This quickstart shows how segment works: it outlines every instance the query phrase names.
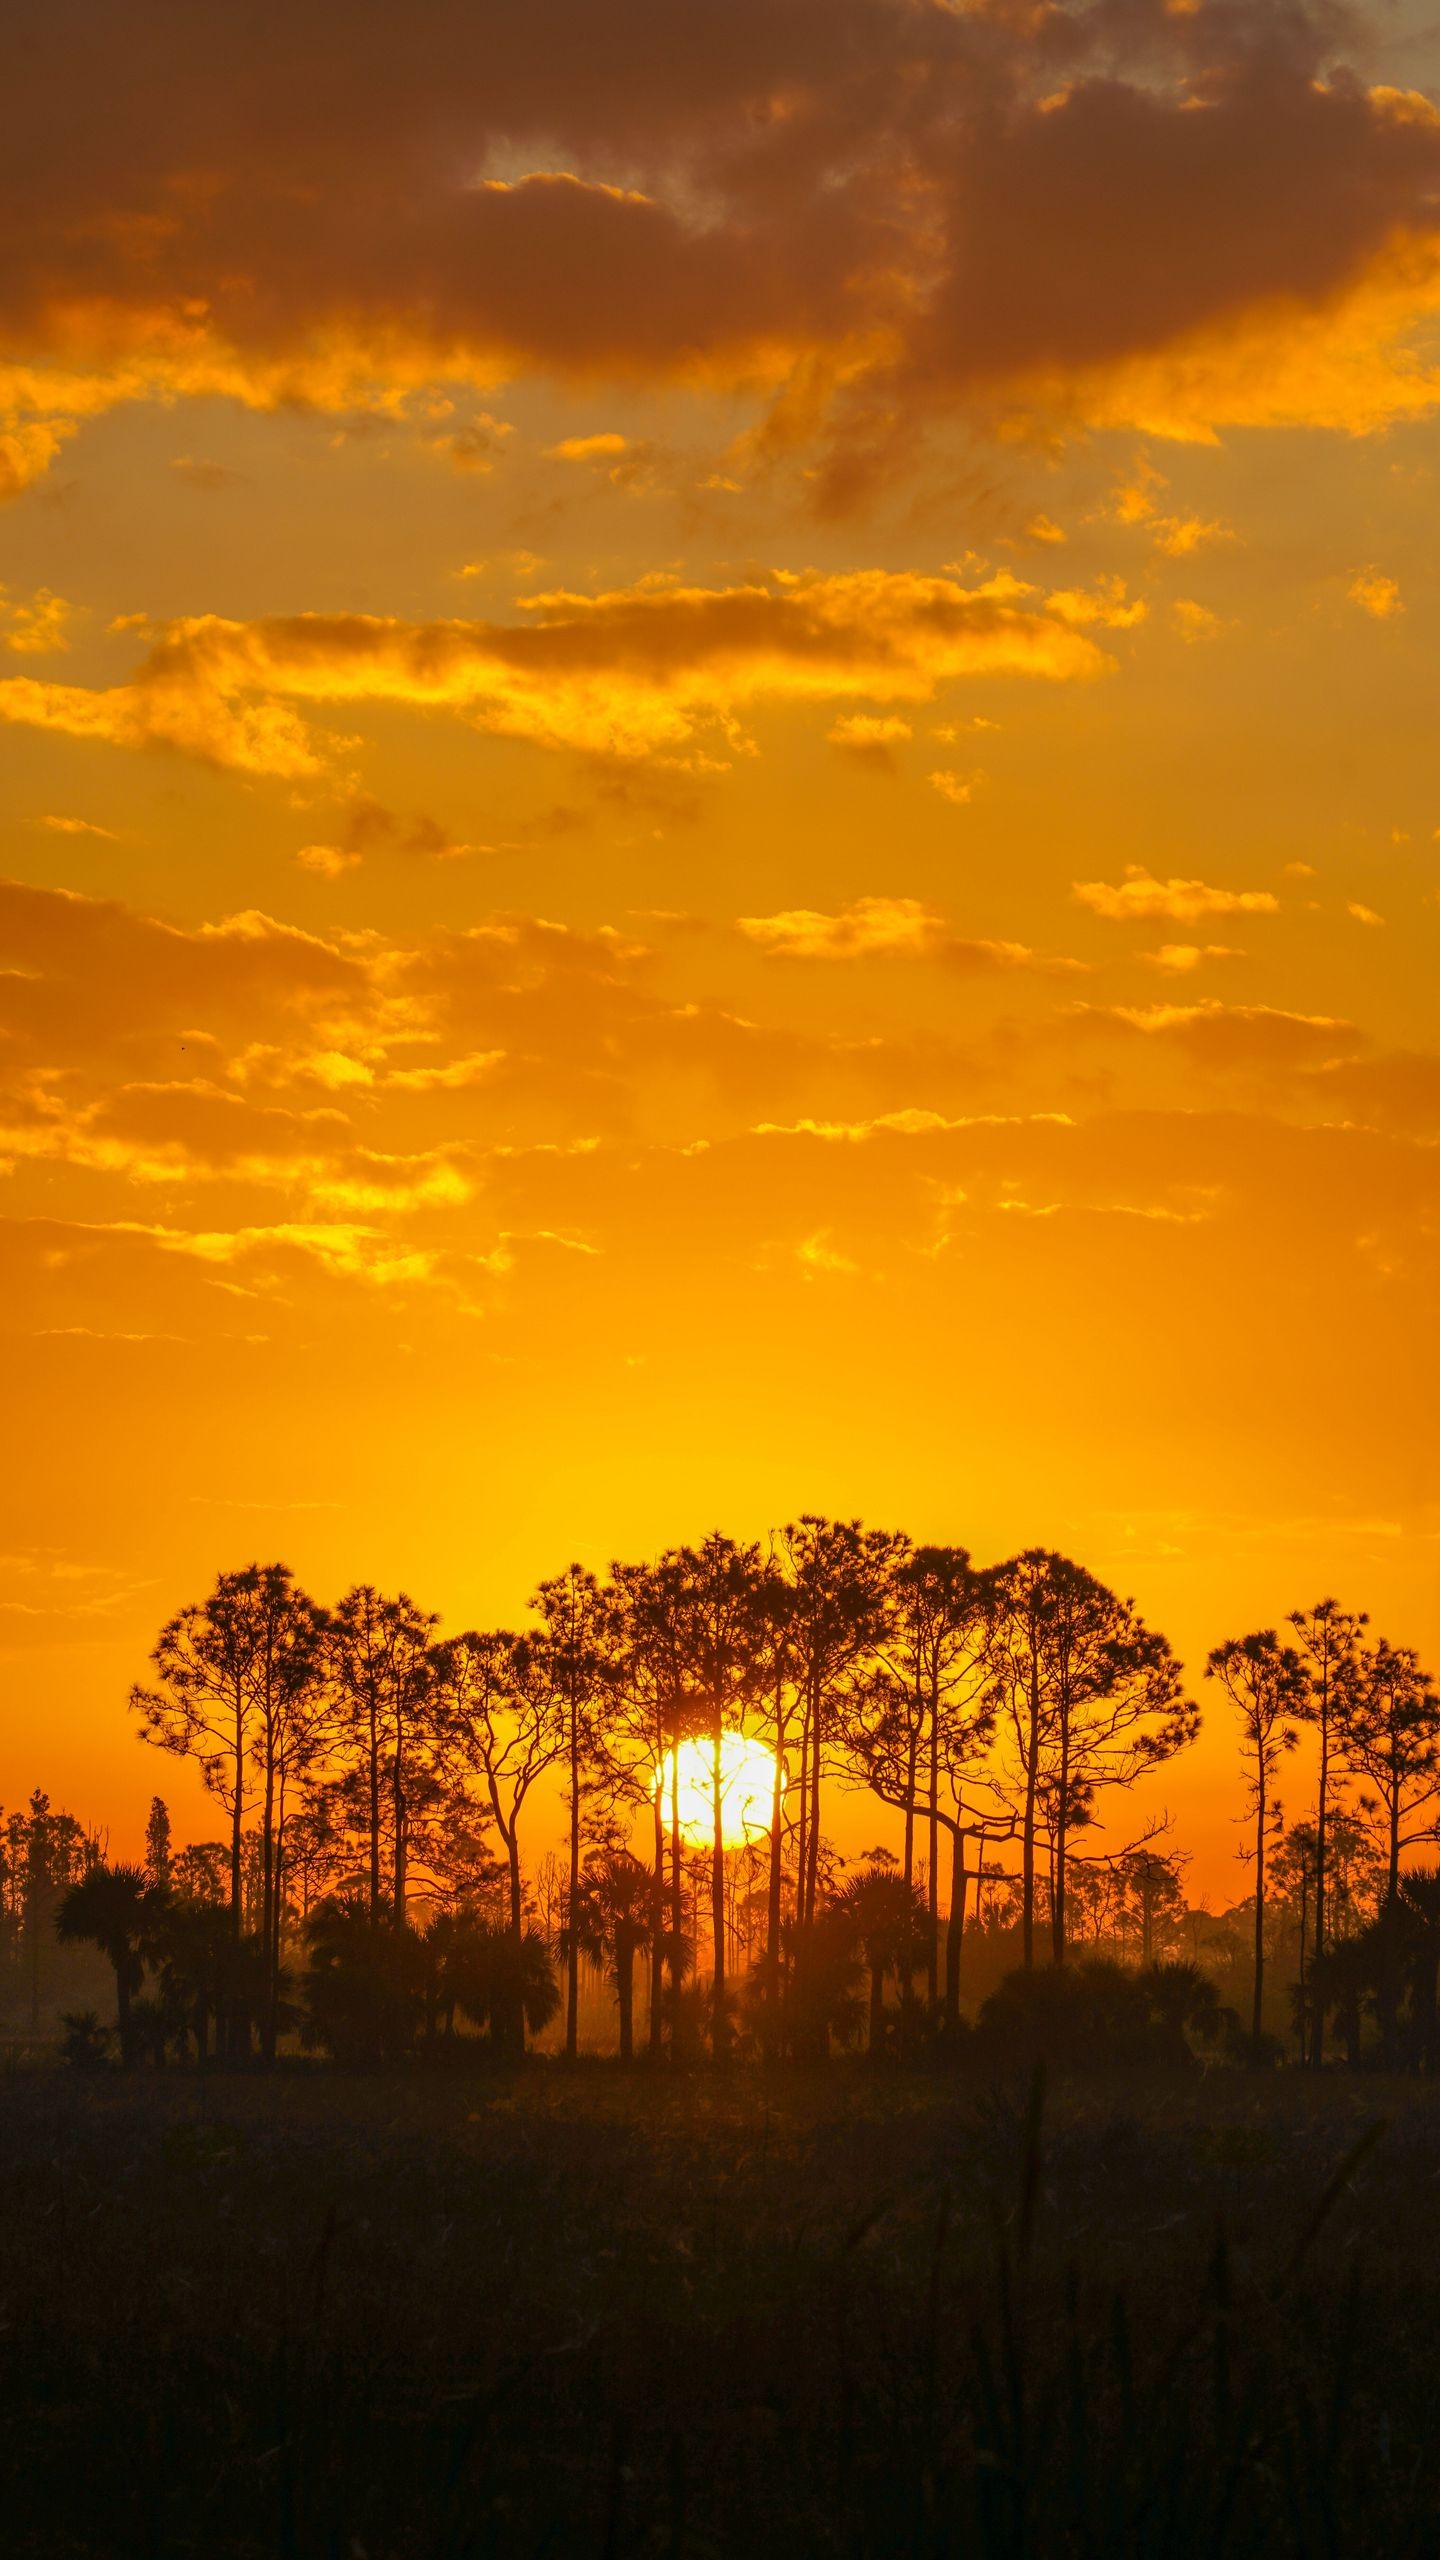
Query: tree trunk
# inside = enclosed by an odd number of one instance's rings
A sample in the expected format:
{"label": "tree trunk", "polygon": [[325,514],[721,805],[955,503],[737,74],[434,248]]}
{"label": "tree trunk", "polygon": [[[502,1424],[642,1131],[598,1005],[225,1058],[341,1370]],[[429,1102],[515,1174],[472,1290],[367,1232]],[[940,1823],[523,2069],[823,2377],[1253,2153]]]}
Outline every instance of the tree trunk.
{"label": "tree trunk", "polygon": [[405,1795],[404,1734],[402,1711],[397,1699],[395,1714],[394,1757],[391,1794],[392,1798],[393,1853],[392,1893],[393,1923],[397,1934],[405,1927],[407,1896],[407,1834],[408,1808]]}
{"label": "tree trunk", "polygon": [[619,2057],[622,2064],[632,2063],[634,2054],[633,2031],[633,1981],[634,1949],[632,1941],[627,1933],[622,1935],[617,1946],[617,1989],[619,2013]]}
{"label": "tree trunk", "polygon": [[884,1965],[872,1962],[870,1969],[870,1983],[868,2053],[872,2060],[877,2059],[883,2047],[884,2033]]}
{"label": "tree trunk", "polygon": [[1068,1700],[1061,1700],[1061,1755],[1057,1801],[1051,1902],[1052,1954],[1056,1967],[1063,1966],[1066,1952],[1066,1876],[1068,1841],[1068,1801],[1070,1733]]}
{"label": "tree trunk", "polygon": [[266,2062],[274,2061],[276,2044],[277,1968],[277,1929],[275,1811],[275,1770],[270,1701],[267,1696],[265,1715],[265,1759],[262,1825],[262,1960],[264,1980],[264,2007],[261,2024],[262,2053]]}
{"label": "tree trunk", "polygon": [[769,2016],[766,2046],[772,2057],[778,2045],[781,1985],[780,1977],[783,1876],[783,1764],[784,1726],[777,1703],[775,1776],[773,1784],[769,1855],[766,1944],[766,1999]]}
{"label": "tree trunk", "polygon": [[[678,1731],[671,1755],[671,1796],[670,1823],[672,1918],[672,1936],[670,1966],[672,1994],[677,2006],[676,2025],[678,2029],[678,2002],[682,1977],[684,1930],[684,1914],[678,1784]],[[672,2030],[672,2053],[677,2039]]]}
{"label": "tree trunk", "polygon": [[938,1689],[932,1680],[929,1708],[927,1909],[929,1918],[927,1975],[927,2000],[933,2016],[939,2003],[939,1939],[938,1862],[939,1840],[938,1791]]}
{"label": "tree trunk", "polygon": [[578,2051],[578,1979],[579,1957],[576,1920],[579,1904],[580,1838],[578,1703],[573,1691],[569,1701],[568,1755],[569,1759],[569,1798],[568,1939],[565,2052],[567,2061],[575,2061]]}
{"label": "tree trunk", "polygon": [[243,1932],[242,1877],[242,1835],[244,1768],[244,1726],[242,1689],[237,1677],[235,1695],[234,1782],[231,1845],[231,1911],[233,1935],[238,1942]]}
{"label": "tree trunk", "polygon": [[811,1764],[811,1792],[805,1906],[806,1924],[814,1922],[818,1898],[818,1874],[821,1831],[821,1784],[823,1731],[821,1695],[817,1686],[814,1701]]}
{"label": "tree trunk", "polygon": [[726,2007],[725,1886],[723,1831],[722,1734],[718,1714],[712,1730],[712,1818],[713,1830],[711,1874],[713,1966],[713,2006],[712,2047],[716,2061],[724,2059],[728,2051],[729,2031]]}
{"label": "tree trunk", "polygon": [[663,1969],[665,1900],[664,1883],[664,1856],[663,1757],[653,1803],[654,1827],[649,1997],[649,2051],[654,2057],[661,2049],[663,2024]]}
{"label": "tree trunk", "polygon": [[1034,1957],[1035,1845],[1038,1733],[1038,1676],[1032,1656],[1025,1801],[1022,1847],[1022,1960],[1025,1971],[1033,1969]]}
{"label": "tree trunk", "polygon": [[[1315,1959],[1322,1959],[1325,1949],[1328,1847],[1329,1723],[1329,1661],[1323,1666],[1319,1731],[1320,1742],[1317,1801],[1314,1942]],[[1315,2070],[1322,2068],[1325,2015],[1323,1999],[1315,2003],[1311,2029],[1310,2065]]]}
{"label": "tree trunk", "polygon": [[380,1818],[380,1783],[378,1722],[372,1688],[369,1704],[369,1814],[370,1914],[372,1927],[379,1928],[381,1907]]}
{"label": "tree trunk", "polygon": [[1257,1795],[1256,1885],[1254,1947],[1254,1983],[1252,2017],[1252,2044],[1257,2051],[1260,2043],[1264,1968],[1264,1857],[1266,1828],[1266,1797],[1262,1759]]}
{"label": "tree trunk", "polygon": [[811,1706],[808,1690],[802,1715],[797,1796],[798,1803],[795,1887],[793,1919],[797,1930],[805,1924],[804,1904],[809,1854],[809,1770],[811,1727]]}
{"label": "tree trunk", "polygon": [[952,1834],[952,1858],[950,1902],[946,1933],[946,1968],[945,2009],[947,2030],[954,2036],[958,2029],[960,2014],[960,1982],[967,1883],[964,1836],[958,1822]]}

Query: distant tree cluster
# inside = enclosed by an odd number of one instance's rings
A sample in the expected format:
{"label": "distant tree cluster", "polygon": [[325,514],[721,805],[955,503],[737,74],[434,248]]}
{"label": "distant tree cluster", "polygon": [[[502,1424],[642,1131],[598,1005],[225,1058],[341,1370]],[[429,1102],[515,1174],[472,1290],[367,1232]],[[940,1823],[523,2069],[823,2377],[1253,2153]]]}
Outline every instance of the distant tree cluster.
{"label": "distant tree cluster", "polygon": [[[960,2039],[966,1924],[1024,1974],[1102,1957],[1145,1973],[1214,1958],[1228,1990],[1245,1959],[1224,1929],[1201,1933],[1159,1818],[1112,1843],[1104,1815],[1194,1740],[1200,1719],[1167,1641],[1080,1564],[1039,1548],[983,1569],[964,1551],[807,1515],[759,1544],[719,1535],[598,1577],[574,1565],[537,1587],[526,1627],[446,1635],[410,1597],[359,1585],[326,1609],[279,1563],[231,1571],[163,1628],[131,1705],[147,1743],[193,1760],[224,1817],[224,1841],[175,1850],[157,1798],[143,1870],[114,1869],[73,1849],[58,1925],[102,1948],[114,1967],[123,2057],[145,2047],[273,2054],[291,2032],[345,2059],[380,2059],[454,2043],[459,2018],[507,2052],[561,2013],[566,2054],[579,2051],[582,1983],[603,1974],[618,2008],[620,2049],[815,2054],[861,2030],[872,2048]],[[1290,1619],[1293,1644],[1266,1630],[1216,1647],[1206,1667],[1236,1709],[1255,1877],[1248,1960],[1251,2047],[1265,2044],[1265,1983],[1278,1928],[1300,1917],[1294,2029],[1303,2058],[1318,2065],[1332,2013],[1351,2052],[1362,2015],[1393,2054],[1427,1999],[1411,1940],[1420,1921],[1404,1854],[1435,1835],[1440,1778],[1440,1702],[1412,1653],[1366,1639],[1365,1622],[1328,1599]],[[865,1789],[899,1817],[900,1855],[878,1850],[847,1874],[826,1828],[836,1788]],[[1285,1831],[1276,1783],[1302,1722],[1317,1729],[1319,1781],[1313,1819]],[[540,1789],[563,1806],[564,1852],[530,1855]],[[744,1806],[736,1800],[736,1737],[748,1744]]]}

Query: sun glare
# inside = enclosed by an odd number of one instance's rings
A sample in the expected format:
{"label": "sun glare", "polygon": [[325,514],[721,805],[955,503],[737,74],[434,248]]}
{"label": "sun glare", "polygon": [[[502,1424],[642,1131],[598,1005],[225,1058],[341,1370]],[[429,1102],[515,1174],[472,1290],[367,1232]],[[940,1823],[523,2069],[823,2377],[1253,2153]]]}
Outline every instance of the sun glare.
{"label": "sun glare", "polygon": [[[723,1733],[720,1746],[721,1822],[722,1846],[736,1847],[770,1828],[777,1763],[773,1754],[762,1742],[732,1730]],[[706,1739],[689,1739],[678,1746],[678,1774],[673,1770],[677,1754],[668,1753],[657,1776],[669,1820],[673,1773],[678,1775],[678,1809],[681,1832],[693,1844],[713,1842],[714,1761],[712,1746]]]}

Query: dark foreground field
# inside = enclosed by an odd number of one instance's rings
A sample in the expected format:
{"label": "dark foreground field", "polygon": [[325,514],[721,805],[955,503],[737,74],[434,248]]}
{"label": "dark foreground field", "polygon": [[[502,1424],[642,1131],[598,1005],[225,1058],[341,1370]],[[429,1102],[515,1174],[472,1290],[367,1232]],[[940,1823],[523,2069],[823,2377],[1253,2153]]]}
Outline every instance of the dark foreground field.
{"label": "dark foreground field", "polygon": [[461,2554],[1053,2554],[1429,2553],[1440,2551],[1440,2100],[1414,2085],[1245,2080],[1052,2088],[1036,2140],[1028,2091],[866,2075],[689,2081],[537,2066],[518,2079],[399,2083],[330,2077],[85,2079],[16,2071],[0,2082],[0,2426],[5,2454],[0,2536],[8,2555],[276,2555],[279,2560],[457,2560]]}

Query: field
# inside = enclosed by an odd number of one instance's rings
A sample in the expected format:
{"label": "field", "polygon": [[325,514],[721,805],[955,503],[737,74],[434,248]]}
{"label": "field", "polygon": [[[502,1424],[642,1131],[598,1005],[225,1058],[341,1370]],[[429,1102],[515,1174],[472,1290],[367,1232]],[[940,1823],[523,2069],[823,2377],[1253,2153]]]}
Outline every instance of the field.
{"label": "field", "polygon": [[517,2075],[352,2079],[315,2071],[94,2078],[16,2068],[0,2079],[0,2422],[4,2443],[4,2546],[13,2559],[262,2555],[280,2560],[457,2560],[469,2554],[1061,2554],[1430,2553],[1440,2548],[1436,2375],[1440,2319],[1440,2103],[1417,2083],[1246,2077],[1002,2087],[844,2066],[823,2074],[672,2075],[538,2064]]}

